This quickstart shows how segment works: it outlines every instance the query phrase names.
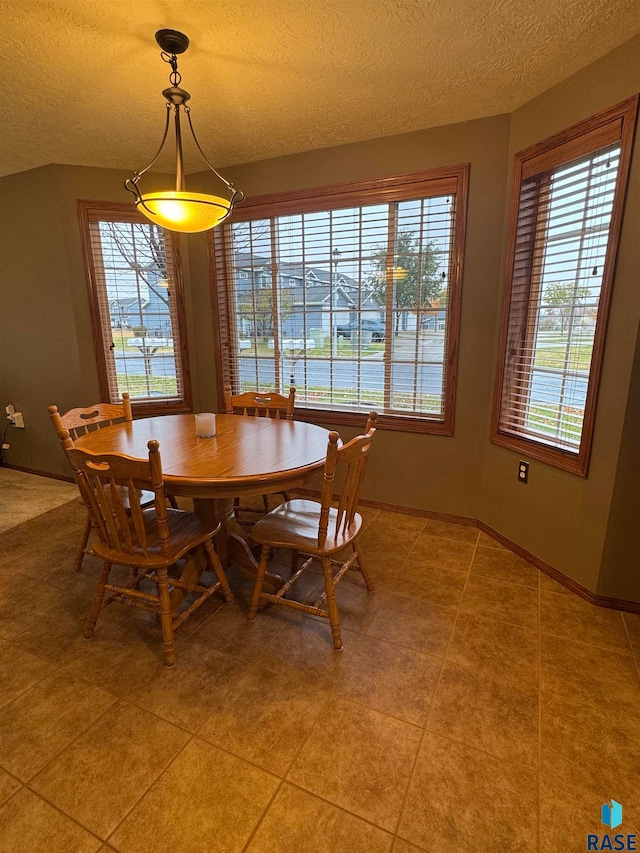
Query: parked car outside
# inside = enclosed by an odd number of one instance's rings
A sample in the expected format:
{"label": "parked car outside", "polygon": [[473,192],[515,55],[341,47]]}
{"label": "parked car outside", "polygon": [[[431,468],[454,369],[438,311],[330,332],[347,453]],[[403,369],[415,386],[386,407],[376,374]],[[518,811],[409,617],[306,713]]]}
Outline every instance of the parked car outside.
{"label": "parked car outside", "polygon": [[371,341],[380,342],[384,340],[385,336],[385,325],[380,321],[375,319],[365,318],[361,318],[358,320],[353,320],[345,325],[338,325],[336,328],[336,334],[346,339],[350,339],[352,330],[359,328],[363,331],[368,331],[372,333]]}

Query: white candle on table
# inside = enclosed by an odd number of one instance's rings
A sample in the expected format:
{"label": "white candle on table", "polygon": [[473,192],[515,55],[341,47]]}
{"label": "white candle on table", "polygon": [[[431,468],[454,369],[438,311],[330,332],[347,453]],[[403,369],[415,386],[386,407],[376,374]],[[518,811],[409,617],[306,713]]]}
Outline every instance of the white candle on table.
{"label": "white candle on table", "polygon": [[198,437],[205,438],[213,437],[216,434],[215,413],[200,413],[195,415],[196,427],[196,432]]}

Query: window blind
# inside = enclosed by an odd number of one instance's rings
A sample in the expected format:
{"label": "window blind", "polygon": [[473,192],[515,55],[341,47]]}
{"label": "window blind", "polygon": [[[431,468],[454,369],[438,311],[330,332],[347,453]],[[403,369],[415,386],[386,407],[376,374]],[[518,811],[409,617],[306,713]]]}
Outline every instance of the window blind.
{"label": "window blind", "polygon": [[635,118],[635,101],[632,116],[626,114],[626,135],[624,116],[606,114],[599,123],[596,116],[584,133],[565,134],[556,147],[547,143],[527,156],[519,155],[520,178],[512,242],[508,306],[503,335],[503,358],[496,428],[499,435],[526,440],[567,457],[583,455],[577,472],[586,472],[585,449],[590,439],[611,283],[628,165],[629,125]]}
{"label": "window blind", "polygon": [[163,229],[145,221],[137,221],[129,216],[119,218],[113,211],[101,213],[94,211],[87,216],[88,253],[90,257],[91,280],[98,324],[96,338],[100,343],[100,360],[110,402],[120,401],[123,392],[128,392],[134,404],[164,406],[183,402],[185,398],[184,368],[175,256],[172,243]]}
{"label": "window blind", "polygon": [[[267,215],[268,205],[260,204],[258,217],[241,219],[241,210],[217,237],[217,282],[219,318],[221,322],[224,381],[237,393],[253,389],[285,393],[290,385],[296,386],[296,407],[354,414],[376,410],[388,418],[422,420],[442,425],[451,414],[461,266],[460,203],[464,204],[457,180],[435,186],[433,194],[378,200],[367,193],[369,203],[340,206],[339,192],[324,197],[328,208],[306,210],[302,199],[297,212],[288,204],[286,212]],[[349,201],[358,199],[351,188]]]}

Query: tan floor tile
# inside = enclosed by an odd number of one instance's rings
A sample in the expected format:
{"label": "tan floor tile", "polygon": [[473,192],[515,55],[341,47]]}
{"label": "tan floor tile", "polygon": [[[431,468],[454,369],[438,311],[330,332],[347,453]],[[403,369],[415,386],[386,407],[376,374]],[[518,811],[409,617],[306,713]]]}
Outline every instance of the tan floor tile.
{"label": "tan floor tile", "polygon": [[537,629],[539,620],[539,599],[537,590],[515,584],[501,582],[478,576],[469,576],[460,605],[460,613],[467,613],[495,619],[524,627]]}
{"label": "tan floor tile", "polygon": [[587,834],[595,834],[600,836],[609,831],[601,822],[601,806],[612,797],[623,804],[623,822],[613,833],[640,833],[640,815],[638,810],[637,781],[635,790],[626,784],[626,780],[616,767],[603,762],[589,770],[582,766],[556,758],[543,758],[540,783],[540,796],[541,828],[540,847],[541,853],[583,853],[587,848]]}
{"label": "tan floor tile", "polygon": [[247,853],[292,853],[297,850],[306,853],[326,853],[344,851],[351,853],[389,853],[393,837],[382,830],[307,793],[286,783],[278,793],[253,840],[247,849]]}
{"label": "tan floor tile", "polygon": [[175,668],[168,669],[162,664],[156,667],[151,676],[127,694],[127,699],[172,723],[192,732],[196,731],[216,706],[220,698],[236,685],[247,670],[249,664],[237,658],[207,647],[204,643],[187,641],[182,644]]}
{"label": "tan floor tile", "polygon": [[475,545],[477,543],[479,531],[475,526],[458,524],[435,519],[428,519],[424,532],[434,536],[460,541]]}
{"label": "tan floor tile", "polygon": [[100,841],[73,821],[62,814],[27,789],[22,789],[0,809],[0,853],[72,853],[95,853],[101,845]]}
{"label": "tan floor tile", "polygon": [[21,786],[20,782],[19,782],[5,771],[0,768],[0,805],[10,798]]}
{"label": "tan floor tile", "polygon": [[538,690],[496,680],[446,661],[433,702],[427,729],[440,735],[485,751],[495,756],[516,761],[521,764],[536,768],[538,763]]}
{"label": "tan floor tile", "polygon": [[[49,619],[34,618],[28,628],[13,638],[14,642],[21,647],[60,665],[71,659],[85,643],[84,632],[90,604],[87,600],[51,587],[52,593],[45,610],[53,616]],[[110,606],[101,613],[96,631],[107,628],[129,618],[130,614],[124,607]]]}
{"label": "tan floor tile", "polygon": [[[362,551],[365,564],[373,580],[374,587],[376,591],[380,591],[387,590],[395,585],[395,580],[403,564],[403,559],[393,554],[387,554],[363,548]],[[342,581],[349,582],[358,584],[362,583],[362,577],[359,572],[349,572]]]}
{"label": "tan floor tile", "polygon": [[421,853],[425,848],[420,848],[400,838],[396,837],[392,849],[392,853]]}
{"label": "tan floor tile", "polygon": [[284,775],[308,736],[329,695],[294,677],[283,675],[255,667],[225,696],[220,698],[213,711],[198,732],[200,737],[278,775]]}
{"label": "tan floor tile", "polygon": [[638,688],[637,673],[632,655],[628,653],[620,653],[572,642],[558,637],[541,635],[541,689],[558,693],[573,693],[588,700],[606,702],[619,696],[623,698]]}
{"label": "tan floor tile", "polygon": [[32,788],[54,805],[102,838],[106,838],[185,744],[189,737],[187,733],[127,703],[120,702],[111,708],[30,782]]}
{"label": "tan floor tile", "polygon": [[367,631],[367,635],[392,642],[422,652],[437,655],[443,655],[450,637],[455,618],[455,610],[432,604],[426,601],[398,595],[382,594],[380,604],[374,620]]}
{"label": "tan floor tile", "polygon": [[[375,617],[379,604],[379,593],[375,590],[369,592],[363,578],[353,573],[353,578],[348,581],[344,577],[336,588],[336,596],[339,612],[339,619],[341,628],[359,633],[365,632]],[[325,624],[329,625],[328,620],[325,620]]]}
{"label": "tan floor tile", "polygon": [[538,669],[539,639],[536,631],[470,614],[460,614],[455,627],[447,653],[447,659],[461,665],[476,670],[489,678],[512,682],[527,688],[535,688],[538,684]]}
{"label": "tan floor tile", "polygon": [[537,850],[537,774],[514,763],[499,760],[484,753],[428,733],[421,747],[398,832],[399,836],[422,846],[431,853],[477,853],[480,849],[512,853]]}
{"label": "tan floor tile", "polygon": [[329,704],[288,774],[288,780],[381,827],[393,831],[398,819],[405,791],[422,732],[416,727],[355,704],[337,698]]}
{"label": "tan floor tile", "polygon": [[484,547],[479,545],[476,550],[471,569],[471,574],[505,582],[513,583],[537,589],[539,572],[536,568],[529,563],[510,551]]}
{"label": "tan floor tile", "polygon": [[116,700],[113,696],[74,677],[63,671],[57,671],[31,688],[5,707],[0,718],[0,765],[22,780],[27,780],[96,719]]}
{"label": "tan floor tile", "polygon": [[10,643],[0,640],[0,707],[5,705],[47,675],[54,671],[53,665],[29,653]]}
{"label": "tan floor tile", "polygon": [[542,592],[540,596],[540,632],[556,635],[567,639],[617,651],[630,651],[629,641],[625,631],[620,612],[592,605],[576,596],[565,596]]}
{"label": "tan floor tile", "polygon": [[80,533],[84,526],[86,511],[80,500],[78,491],[76,491],[77,498],[73,498],[70,502],[0,533],[0,553],[21,557],[33,553],[35,542],[39,546],[45,545],[51,540],[62,541],[75,540],[76,534],[79,542]]}
{"label": "tan floor tile", "polygon": [[622,614],[632,646],[636,652],[640,651],[640,614],[624,613]]}
{"label": "tan floor tile", "polygon": [[408,554],[426,523],[426,519],[402,514],[382,511],[376,518],[363,532],[359,538],[360,545],[367,550],[403,557]]}
{"label": "tan floor tile", "polygon": [[248,606],[244,603],[236,602],[215,612],[193,635],[194,640],[222,652],[239,657],[247,661],[254,661],[265,649],[289,620],[291,613],[283,608],[272,607],[264,611],[260,610],[254,622],[250,623],[247,619]]}
{"label": "tan floor tile", "polygon": [[630,782],[632,778],[636,779],[636,790],[640,790],[640,770],[637,759],[637,746],[640,742],[640,686],[630,688],[626,696],[618,692],[614,699],[596,701],[570,692],[558,693],[541,692],[541,747],[543,754],[568,760],[594,771],[602,763],[615,768]]}
{"label": "tan floor tile", "polygon": [[426,565],[406,559],[398,573],[393,586],[396,592],[409,596],[417,596],[438,605],[448,607],[457,607],[460,601],[467,576],[466,572],[450,570],[433,565]]}
{"label": "tan floor tile", "polygon": [[[353,653],[358,640],[358,635],[343,629],[343,639],[344,649],[340,652],[334,650],[329,622],[325,619],[315,619],[304,614],[286,610],[294,617],[283,626],[281,630],[258,658],[256,664],[271,671],[301,678],[305,682],[321,690],[332,689],[340,678],[346,661]],[[261,617],[260,611],[254,624],[258,623]]]}
{"label": "tan floor tile", "polygon": [[[93,638],[78,645],[72,657],[65,661],[65,669],[119,696],[123,696],[133,688],[151,677],[158,665],[164,663],[164,653],[159,626],[135,619],[129,619],[115,625],[102,627],[94,633]],[[184,640],[177,633],[176,638],[176,657],[179,665]]]}
{"label": "tan floor tile", "polygon": [[110,843],[124,853],[240,853],[279,784],[279,779],[195,737],[156,782],[109,839]]}
{"label": "tan floor tile", "polygon": [[421,726],[425,723],[428,710],[442,664],[441,659],[405,649],[400,646],[364,635],[359,641],[352,656],[345,661],[344,673],[335,691],[346,698],[410,723]]}
{"label": "tan floor tile", "polygon": [[[87,612],[94,595],[102,567],[103,561],[91,555],[85,555],[81,570],[77,572],[73,571],[74,557],[69,564],[68,559],[56,565],[54,571],[47,571],[47,582],[56,587],[83,598],[87,601]],[[126,583],[130,577],[129,568],[118,566],[113,566],[109,578],[109,583]]]}
{"label": "tan floor tile", "polygon": [[480,529],[477,544],[480,546],[494,548],[500,550],[509,550],[501,543],[488,534],[481,530]]}
{"label": "tan floor tile", "polygon": [[73,601],[78,606],[87,606],[85,602],[45,583],[34,583],[32,574],[17,574],[13,573],[2,579],[2,598],[0,602],[0,638],[12,639],[42,622],[41,614],[54,612],[62,607],[66,602]]}
{"label": "tan floor tile", "polygon": [[361,516],[363,520],[363,530],[365,529],[380,516],[380,511],[372,507],[365,506],[359,505],[357,511]]}
{"label": "tan floor tile", "polygon": [[441,568],[468,572],[476,545],[467,542],[448,539],[432,535],[428,532],[424,532],[417,537],[413,547],[407,556],[413,562],[437,566]]}
{"label": "tan floor tile", "polygon": [[541,592],[552,593],[571,596],[576,595],[572,591],[541,571],[539,574],[539,583]]}

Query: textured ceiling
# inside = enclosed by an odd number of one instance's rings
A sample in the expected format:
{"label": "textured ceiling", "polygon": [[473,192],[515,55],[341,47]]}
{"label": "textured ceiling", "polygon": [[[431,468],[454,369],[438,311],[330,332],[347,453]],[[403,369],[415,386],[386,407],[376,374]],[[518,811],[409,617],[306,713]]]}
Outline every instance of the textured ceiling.
{"label": "textured ceiling", "polygon": [[[183,30],[191,39],[190,49],[179,61],[184,87],[191,92],[192,117],[203,148],[215,166],[223,166],[509,112],[627,40],[640,30],[639,0],[346,0],[10,0],[1,0],[0,51],[5,108],[0,149],[0,175],[54,163],[133,169],[147,164],[159,144],[165,111],[161,90],[167,85],[169,67],[161,61],[153,33],[163,26]],[[199,170],[202,164],[193,157],[186,170]]]}

